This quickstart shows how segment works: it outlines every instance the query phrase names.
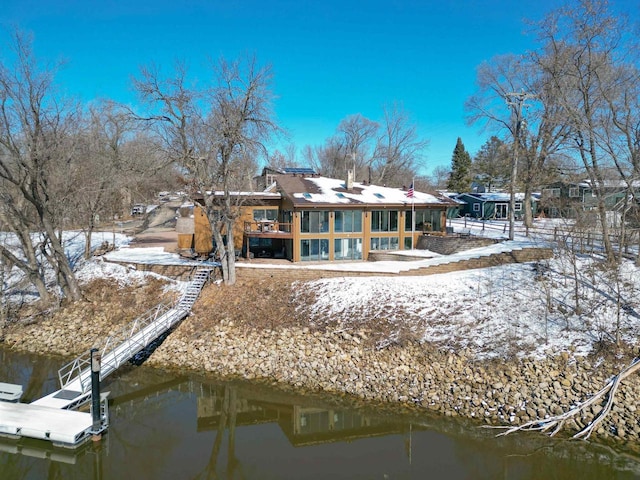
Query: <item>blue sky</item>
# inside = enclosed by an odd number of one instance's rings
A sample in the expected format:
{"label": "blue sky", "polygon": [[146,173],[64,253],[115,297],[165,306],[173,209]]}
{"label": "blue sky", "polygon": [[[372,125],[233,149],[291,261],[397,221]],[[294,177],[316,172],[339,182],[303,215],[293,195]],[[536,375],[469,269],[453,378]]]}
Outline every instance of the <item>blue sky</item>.
{"label": "blue sky", "polygon": [[[85,101],[104,96],[130,105],[135,101],[129,78],[143,65],[153,62],[169,69],[174,59],[186,60],[195,76],[205,76],[207,61],[223,56],[231,60],[244,53],[255,54],[260,63],[271,63],[274,72],[275,110],[280,124],[291,133],[291,139],[300,151],[305,144],[318,145],[333,134],[341,119],[357,112],[375,121],[382,118],[383,105],[399,101],[417,124],[420,134],[431,142],[426,151],[426,174],[437,166],[449,166],[457,137],[461,137],[472,156],[491,134],[465,124],[464,101],[474,92],[476,66],[498,54],[523,52],[534,46],[532,35],[526,35],[525,19],[538,19],[558,5],[558,1],[462,0],[385,1],[287,0],[170,1],[62,0],[4,0],[0,16],[2,52],[12,25],[34,33],[36,54],[47,59],[66,58],[67,64],[58,79],[70,94],[78,95]],[[629,0],[617,4],[639,11],[636,0]]]}

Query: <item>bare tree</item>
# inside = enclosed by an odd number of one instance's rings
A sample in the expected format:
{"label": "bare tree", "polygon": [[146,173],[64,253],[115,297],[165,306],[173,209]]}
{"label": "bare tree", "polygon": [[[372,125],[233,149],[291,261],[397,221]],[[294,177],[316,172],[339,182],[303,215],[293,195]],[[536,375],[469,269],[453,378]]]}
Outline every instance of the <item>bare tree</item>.
{"label": "bare tree", "polygon": [[[503,55],[494,58],[479,67],[477,76],[478,90],[466,103],[470,123],[481,123],[495,131],[506,130],[513,138],[517,137],[519,157],[516,184],[524,189],[524,220],[527,227],[532,225],[533,213],[531,209],[532,194],[544,173],[548,163],[562,146],[569,129],[564,117],[560,115],[559,108],[552,95],[551,80],[542,70],[535,59],[528,55]],[[524,111],[514,120],[513,110],[506,109],[504,103],[511,93],[527,92],[536,96],[535,101],[529,101],[523,106]],[[509,153],[513,162],[513,149],[517,148],[512,141]]]}
{"label": "bare tree", "polygon": [[449,178],[451,173],[451,169],[444,166],[439,166],[434,168],[430,177],[429,182],[431,188],[440,189],[445,189]]}
{"label": "bare tree", "polygon": [[[235,257],[233,223],[238,213],[237,195],[235,199],[232,191],[246,180],[249,170],[255,171],[255,159],[257,154],[266,152],[264,144],[273,135],[279,132],[272,110],[271,70],[269,66],[259,67],[254,57],[232,62],[221,59],[213,68],[215,83],[207,88],[198,88],[187,85],[187,70],[185,66],[177,64],[172,78],[162,79],[158,68],[142,68],[140,77],[134,81],[136,88],[143,98],[155,111],[148,119],[155,120],[159,132],[164,140],[169,157],[175,160],[187,171],[195,190],[203,195],[205,208],[220,255],[224,281],[230,284],[235,283]],[[207,194],[214,189],[220,189],[220,195]]]}
{"label": "bare tree", "polygon": [[68,175],[70,180],[69,189],[74,198],[74,208],[67,213],[67,217],[82,229],[85,237],[85,259],[91,255],[91,239],[100,217],[113,216],[114,198],[118,193],[127,172],[123,172],[122,147],[132,125],[132,118],[111,104],[97,104],[89,108],[83,132],[79,134],[78,145]]}
{"label": "bare tree", "polygon": [[604,249],[607,259],[612,262],[616,259],[610,237],[607,216],[605,179],[604,172],[611,163],[611,158],[602,144],[603,134],[611,123],[612,113],[605,92],[614,91],[627,91],[626,77],[616,65],[623,64],[627,48],[622,40],[625,29],[621,19],[610,12],[606,0],[580,0],[575,6],[562,8],[552,12],[539,24],[538,33],[544,46],[538,63],[552,83],[551,94],[562,109],[562,113],[571,129],[571,147],[584,166],[596,198]]}
{"label": "bare tree", "polygon": [[[602,92],[608,105],[611,121],[603,125],[601,138],[599,142],[606,154],[612,159],[619,179],[619,187],[624,187],[625,195],[617,208],[621,215],[619,258],[625,253],[622,247],[627,243],[627,223],[635,217],[640,200],[638,193],[638,187],[640,181],[640,70],[635,66],[628,64],[616,66],[617,76],[620,80],[615,87]],[[640,264],[640,249],[635,263]]]}
{"label": "bare tree", "polygon": [[110,101],[94,103],[89,108],[78,136],[77,144],[64,173],[67,180],[64,190],[72,197],[69,203],[72,207],[65,214],[65,218],[81,229],[85,236],[85,258],[91,255],[91,237],[100,220],[124,215],[129,211],[134,198],[139,201],[149,198],[156,192],[167,188],[173,182],[166,178],[172,171],[160,149],[157,141],[139,131],[141,124],[132,117],[128,110]]}
{"label": "bare tree", "polygon": [[[32,40],[18,31],[14,37],[13,48],[16,60],[11,64],[4,62],[0,66],[0,178],[4,184],[5,200],[12,202],[13,207],[3,210],[5,215],[16,214],[10,222],[22,244],[23,251],[31,256],[36,250],[31,234],[33,225],[39,233],[41,242],[37,245],[38,253],[46,258],[55,271],[57,283],[65,297],[73,300],[80,299],[80,291],[71,266],[66,256],[60,236],[60,219],[58,214],[61,207],[60,199],[55,197],[55,171],[68,160],[70,134],[76,124],[75,120],[77,109],[75,105],[65,104],[62,99],[55,96],[54,67],[40,68],[31,48]],[[25,262],[17,262],[16,266],[23,268],[26,274],[35,279],[33,263],[27,268]],[[4,247],[0,252],[7,259],[13,261]],[[41,260],[37,259],[32,261],[39,265]]]}
{"label": "bare tree", "polygon": [[306,146],[303,152],[303,156],[307,164],[311,166],[315,171],[323,175],[334,178],[339,178],[343,177],[349,164],[352,160],[352,156],[348,154],[346,147],[342,140],[335,135],[326,140],[324,145],[315,147]]}
{"label": "bare tree", "polygon": [[30,213],[30,209],[21,207],[27,202],[21,201],[19,194],[11,195],[10,191],[14,189],[6,183],[0,194],[0,220],[17,238],[17,245],[12,245],[7,241],[0,245],[0,254],[5,264],[19,268],[26,276],[29,282],[36,288],[41,302],[46,305],[50,300],[50,295],[46,283],[44,266],[37,256],[37,241],[31,232],[35,225],[31,220],[34,216]]}
{"label": "bare tree", "polygon": [[346,165],[344,167],[343,172],[350,168],[355,169],[356,178],[367,178],[368,172],[368,166],[371,161],[374,152],[376,137],[379,128],[379,124],[365,117],[358,113],[358,114],[348,116],[341,121],[337,128],[338,134],[341,138],[341,142],[344,152]]}
{"label": "bare tree", "polygon": [[299,165],[296,156],[296,147],[294,143],[290,143],[285,146],[283,150],[276,149],[269,157],[269,165],[274,168],[281,169],[289,167],[298,167]]}
{"label": "bare tree", "polygon": [[303,151],[303,157],[308,165],[312,166],[317,172],[330,177],[341,178],[345,176],[347,170],[355,168],[356,178],[364,179],[369,177],[369,172],[378,132],[379,125],[358,113],[344,118],[337,127],[335,134],[326,140],[323,146],[312,147],[307,145]]}
{"label": "bare tree", "polygon": [[384,108],[384,118],[381,124],[382,133],[378,137],[375,151],[371,162],[372,172],[372,183],[400,186],[404,184],[412,177],[422,164],[424,151],[428,144],[428,140],[421,138],[418,133],[416,124],[412,122],[408,113],[399,104],[395,103]]}
{"label": "bare tree", "polygon": [[384,119],[380,122],[375,122],[359,114],[346,116],[339,124],[334,135],[328,138],[322,146],[306,146],[302,152],[305,162],[317,172],[330,177],[342,178],[348,169],[355,168],[356,178],[365,179],[372,183],[401,186],[412,178],[422,164],[424,150],[429,142],[418,135],[417,127],[411,120],[409,114],[397,103],[384,108]]}

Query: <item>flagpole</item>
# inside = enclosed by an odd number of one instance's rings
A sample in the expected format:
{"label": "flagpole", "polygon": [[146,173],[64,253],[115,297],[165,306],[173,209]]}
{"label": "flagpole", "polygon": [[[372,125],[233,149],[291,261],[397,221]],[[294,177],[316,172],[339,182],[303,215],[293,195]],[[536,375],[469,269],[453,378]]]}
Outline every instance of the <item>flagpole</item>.
{"label": "flagpole", "polygon": [[411,199],[412,203],[412,239],[411,246],[413,251],[415,248],[414,241],[415,243],[415,201],[414,203],[415,195],[415,185],[414,181],[415,177],[413,177],[411,187],[413,191]]}

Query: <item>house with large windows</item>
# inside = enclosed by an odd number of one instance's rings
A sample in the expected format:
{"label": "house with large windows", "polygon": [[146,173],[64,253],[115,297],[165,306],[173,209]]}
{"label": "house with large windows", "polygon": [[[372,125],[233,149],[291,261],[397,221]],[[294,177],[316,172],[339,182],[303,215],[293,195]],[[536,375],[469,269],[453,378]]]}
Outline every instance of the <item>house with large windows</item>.
{"label": "house with large windows", "polygon": [[351,173],[346,180],[328,178],[309,173],[274,174],[270,170],[270,195],[279,194],[278,202],[271,195],[269,205],[259,205],[245,206],[240,217],[243,221],[242,252],[244,256],[283,258],[296,262],[350,260],[367,260],[369,252],[383,250],[411,250],[416,243],[418,236],[426,232],[442,235],[446,233],[447,210],[457,208],[458,204],[444,195],[427,193],[355,182]]}

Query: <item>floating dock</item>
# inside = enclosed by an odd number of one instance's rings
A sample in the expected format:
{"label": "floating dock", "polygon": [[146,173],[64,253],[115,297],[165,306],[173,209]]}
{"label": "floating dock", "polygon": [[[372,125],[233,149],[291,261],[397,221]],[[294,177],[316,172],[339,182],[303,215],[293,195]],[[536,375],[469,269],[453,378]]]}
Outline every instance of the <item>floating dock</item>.
{"label": "floating dock", "polygon": [[39,406],[31,404],[0,402],[0,434],[12,437],[26,437],[51,441],[55,444],[68,445],[75,445],[81,442],[90,435],[90,431],[93,424],[92,417],[90,413]]}
{"label": "floating dock", "polygon": [[7,402],[18,402],[22,396],[23,392],[23,389],[21,385],[0,382],[0,401]]}

